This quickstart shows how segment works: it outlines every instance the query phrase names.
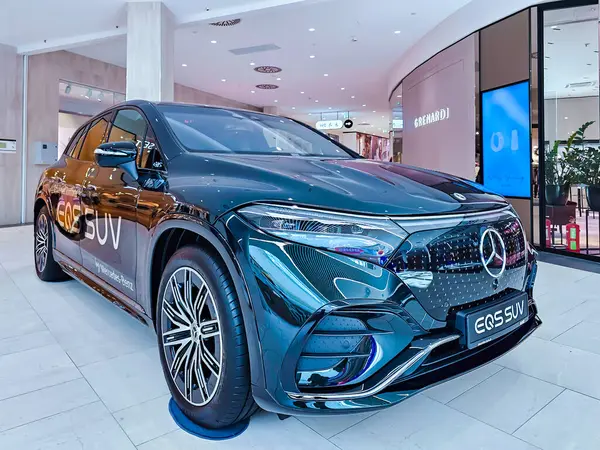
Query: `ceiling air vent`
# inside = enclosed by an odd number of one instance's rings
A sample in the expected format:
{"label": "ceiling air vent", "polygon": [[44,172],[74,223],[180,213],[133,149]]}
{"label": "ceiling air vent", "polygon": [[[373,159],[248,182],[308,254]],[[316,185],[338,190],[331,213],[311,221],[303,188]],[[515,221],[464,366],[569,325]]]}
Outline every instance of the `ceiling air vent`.
{"label": "ceiling air vent", "polygon": [[278,73],[282,71],[282,69],[278,67],[274,66],[259,66],[253,69],[255,70],[255,71],[260,73],[269,74]]}
{"label": "ceiling air vent", "polygon": [[565,88],[573,88],[571,89],[580,88],[592,87],[596,86],[597,82],[598,81],[584,81],[586,82],[582,82],[570,83],[565,86]]}
{"label": "ceiling air vent", "polygon": [[231,27],[237,25],[241,22],[241,21],[240,17],[235,19],[227,20],[216,22],[210,23],[211,26],[222,27]]}
{"label": "ceiling air vent", "polygon": [[266,45],[261,45],[249,47],[228,50],[235,55],[244,55],[273,50],[278,50],[281,48],[274,44],[264,44]]}
{"label": "ceiling air vent", "polygon": [[278,89],[279,87],[278,85],[270,84],[260,84],[255,86],[257,87],[255,88],[267,90],[271,90]]}

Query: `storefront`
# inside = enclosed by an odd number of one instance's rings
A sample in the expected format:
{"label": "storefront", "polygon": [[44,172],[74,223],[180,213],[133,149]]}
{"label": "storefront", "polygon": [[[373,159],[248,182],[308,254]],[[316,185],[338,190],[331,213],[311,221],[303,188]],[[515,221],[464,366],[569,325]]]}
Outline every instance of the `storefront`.
{"label": "storefront", "polygon": [[598,28],[598,2],[574,0],[548,3],[524,10],[479,30],[440,52],[408,74],[390,95],[390,105],[394,115],[402,118],[402,127],[394,131],[401,134],[403,162],[447,172],[482,183],[488,188],[505,196],[521,216],[529,238],[539,249],[600,261],[600,128]]}

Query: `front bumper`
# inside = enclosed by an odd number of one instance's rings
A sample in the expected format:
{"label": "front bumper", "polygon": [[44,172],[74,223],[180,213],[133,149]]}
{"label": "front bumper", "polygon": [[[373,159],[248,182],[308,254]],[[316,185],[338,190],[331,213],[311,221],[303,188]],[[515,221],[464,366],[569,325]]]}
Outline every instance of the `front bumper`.
{"label": "front bumper", "polygon": [[[476,368],[500,356],[520,343],[541,324],[531,293],[535,271],[535,261],[528,261],[523,289],[529,293],[529,316],[524,324],[501,337],[474,349],[466,349],[460,342],[461,333],[453,326],[451,318],[445,322],[429,317],[425,311],[419,309],[419,321],[415,320],[414,307],[409,314],[403,305],[418,303],[411,291],[395,273],[367,262],[279,240],[256,229],[234,214],[223,219],[219,226],[236,256],[245,280],[258,336],[248,336],[249,344],[257,347],[253,353],[262,355],[263,376],[257,382],[253,372],[253,393],[256,401],[263,409],[284,414],[325,414],[355,412],[383,408],[399,402],[421,390]],[[497,295],[489,301],[497,301],[501,296]]]}

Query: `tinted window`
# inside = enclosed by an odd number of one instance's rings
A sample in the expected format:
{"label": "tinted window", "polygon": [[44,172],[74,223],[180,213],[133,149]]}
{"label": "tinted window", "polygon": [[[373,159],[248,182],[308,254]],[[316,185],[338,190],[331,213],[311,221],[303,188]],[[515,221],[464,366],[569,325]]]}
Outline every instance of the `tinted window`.
{"label": "tinted window", "polygon": [[323,136],[290,119],[246,111],[234,111],[222,109],[176,105],[159,105],[158,107],[165,117],[168,124],[182,144],[189,150],[195,152],[241,153],[339,157],[347,158],[351,155]]}
{"label": "tinted window", "polygon": [[85,127],[80,130],[72,140],[69,145],[66,149],[64,153],[69,156],[71,156],[76,155],[79,151],[83,141],[83,136],[85,129]]}
{"label": "tinted window", "polygon": [[104,142],[104,139],[109,122],[110,117],[112,113],[108,113],[100,118],[93,122],[87,134],[79,155],[79,159],[85,161],[94,161],[94,152],[97,147]]}
{"label": "tinted window", "polygon": [[131,141],[135,142],[139,149],[142,145],[146,131],[147,124],[145,119],[137,110],[131,109],[118,110],[114,119],[107,142]]}
{"label": "tinted window", "polygon": [[160,152],[156,138],[151,127],[148,127],[140,159],[138,162],[138,167],[148,169],[164,170],[165,168],[162,156]]}

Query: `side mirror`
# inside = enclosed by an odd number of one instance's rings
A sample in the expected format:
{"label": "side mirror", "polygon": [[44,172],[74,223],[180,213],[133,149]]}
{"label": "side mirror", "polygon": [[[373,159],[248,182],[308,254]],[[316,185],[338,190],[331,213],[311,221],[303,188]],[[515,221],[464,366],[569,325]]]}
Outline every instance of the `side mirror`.
{"label": "side mirror", "polygon": [[137,152],[137,147],[135,143],[131,141],[122,141],[118,142],[111,142],[100,145],[94,152],[97,164],[101,167],[119,167],[137,181],[138,175],[136,164]]}

